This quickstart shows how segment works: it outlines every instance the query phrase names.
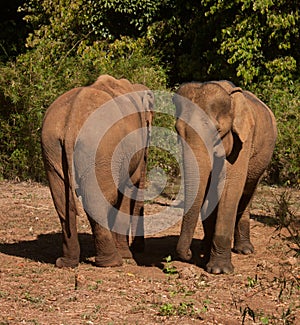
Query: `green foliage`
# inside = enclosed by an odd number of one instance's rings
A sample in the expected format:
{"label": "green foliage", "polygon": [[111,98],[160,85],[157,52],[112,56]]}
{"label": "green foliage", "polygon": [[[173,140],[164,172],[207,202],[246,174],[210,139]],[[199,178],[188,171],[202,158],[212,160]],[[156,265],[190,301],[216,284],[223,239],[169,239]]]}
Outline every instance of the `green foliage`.
{"label": "green foliage", "polygon": [[275,115],[277,124],[278,132],[276,147],[270,167],[268,176],[269,182],[274,183],[291,186],[300,186],[300,123],[299,125],[300,118],[300,80],[292,82],[286,83],[265,82],[252,87],[252,91],[271,108]]}
{"label": "green foliage", "polygon": [[152,139],[150,144],[151,146],[149,151],[148,164],[148,169],[150,170],[157,167],[162,169],[168,177],[168,182],[173,183],[175,178],[180,174],[180,147],[175,129],[175,108],[172,102],[173,93],[169,91],[154,91],[155,99],[155,111],[152,132],[151,130]]}
{"label": "green foliage", "polygon": [[[299,40],[299,15],[297,6],[287,5],[287,1],[276,1],[276,6],[272,0],[265,0],[249,1],[242,0],[237,1],[239,8],[236,12],[232,24],[221,30],[221,42],[219,52],[227,58],[227,62],[236,67],[237,76],[242,78],[244,84],[248,84],[257,79],[264,79],[278,81],[285,81],[291,79],[296,70],[296,58],[300,56],[293,47],[295,41]],[[230,10],[235,10],[234,5]]]}
{"label": "green foliage", "polygon": [[102,0],[98,1],[84,0],[67,0],[63,1],[57,0],[28,0],[20,10],[26,13],[25,19],[35,27],[35,31],[30,38],[30,46],[36,46],[40,40],[47,36],[50,39],[60,39],[68,44],[75,41],[79,42],[84,39],[93,42],[99,40],[106,40],[113,41],[122,36],[138,37],[145,32],[150,24],[161,17],[162,14],[172,1],[168,0],[161,1],[147,0]]}
{"label": "green foliage", "polygon": [[[151,28],[151,35],[157,34],[159,45],[165,58],[172,61],[173,69],[177,81],[221,79],[230,79],[244,85],[263,80],[277,81],[290,79],[297,74],[297,63],[300,56],[297,45],[299,41],[299,4],[295,2],[265,0],[249,1],[245,0],[223,1],[203,0],[199,2],[193,1],[183,2],[178,0],[173,10],[174,16],[156,25],[156,31]],[[165,35],[162,40],[160,35]]]}
{"label": "green foliage", "polygon": [[167,81],[166,73],[160,64],[159,60],[155,56],[148,54],[145,41],[140,38],[135,40],[129,37],[120,37],[120,38],[111,43],[104,41],[98,41],[89,46],[89,45],[82,43],[78,49],[77,53],[86,64],[90,64],[90,68],[95,70],[102,74],[107,73],[112,75],[117,78],[125,77],[131,81],[137,83],[141,83],[153,89],[164,89]]}
{"label": "green foliage", "polygon": [[[20,1],[14,0],[12,7],[24,3],[16,14],[15,21],[19,27],[18,46],[15,40],[16,27],[13,22],[6,20],[1,23],[0,44],[0,124],[0,178],[13,178],[42,180],[44,176],[41,159],[39,138],[43,115],[50,103],[66,90],[93,82],[100,74],[107,73],[119,78],[124,77],[134,82],[142,83],[154,90],[165,89],[167,84],[173,88],[183,81],[200,80],[198,81],[228,79],[243,87],[251,90],[275,111],[279,132],[276,149],[269,171],[269,181],[289,185],[299,185],[299,156],[299,104],[300,98],[299,63],[300,59],[299,6],[298,1],[248,0],[215,1],[211,0],[165,0],[161,1],[147,0],[102,0],[98,1],[84,0],[28,0]],[[178,165],[168,148],[151,148],[148,166],[160,166],[168,175],[175,176],[179,174]],[[158,113],[154,124],[174,131],[174,117]],[[24,32],[30,30],[27,41],[22,43]],[[174,141],[170,138],[169,147],[175,147]],[[24,15],[25,22],[19,22]]]}

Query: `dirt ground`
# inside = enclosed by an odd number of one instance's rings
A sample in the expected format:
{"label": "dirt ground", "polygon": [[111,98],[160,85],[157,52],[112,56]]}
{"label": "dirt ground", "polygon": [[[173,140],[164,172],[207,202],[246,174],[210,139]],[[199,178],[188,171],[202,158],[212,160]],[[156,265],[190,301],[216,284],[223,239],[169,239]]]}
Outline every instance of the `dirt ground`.
{"label": "dirt ground", "polygon": [[[260,186],[253,203],[251,224],[252,238],[255,249],[254,255],[244,256],[233,254],[234,274],[217,276],[206,273],[200,266],[181,262],[173,259],[180,223],[146,240],[146,251],[134,260],[126,260],[121,268],[96,268],[93,264],[93,256],[94,252],[91,233],[86,218],[80,217],[78,221],[79,236],[82,247],[82,261],[77,269],[59,269],[54,266],[54,262],[61,253],[61,242],[59,221],[53,206],[48,187],[34,183],[15,183],[3,181],[0,185],[0,325],[11,324],[181,324],[300,324],[300,267],[299,260],[296,256],[298,246],[289,239],[290,235],[284,228],[280,233],[274,222],[274,208],[278,205],[277,201],[284,189]],[[292,190],[290,200],[290,208],[295,216],[300,217],[300,191]],[[160,209],[166,199],[160,198],[145,207],[146,214]],[[194,249],[201,244],[202,232],[199,224],[193,245]]]}

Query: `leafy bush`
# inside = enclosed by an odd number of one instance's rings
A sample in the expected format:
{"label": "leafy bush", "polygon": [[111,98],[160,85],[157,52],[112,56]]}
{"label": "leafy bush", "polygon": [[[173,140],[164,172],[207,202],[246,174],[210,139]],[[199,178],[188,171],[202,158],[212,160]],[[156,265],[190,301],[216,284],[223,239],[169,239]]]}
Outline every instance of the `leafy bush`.
{"label": "leafy bush", "polygon": [[[143,83],[155,91],[173,87],[184,81],[198,80],[227,79],[252,91],[272,108],[277,119],[279,132],[276,149],[269,171],[269,182],[290,185],[299,185],[299,121],[300,81],[294,81],[299,75],[299,53],[297,45],[299,41],[299,16],[297,3],[283,0],[278,1],[264,0],[247,1],[243,0],[221,1],[203,0],[199,1],[165,0],[158,2],[154,0],[122,0],[114,1],[102,0],[97,2],[89,0],[25,0],[19,17],[25,17],[26,25],[21,31],[31,31],[25,44],[15,50],[15,42],[6,32],[4,44],[0,39],[0,45],[11,50],[1,62],[0,71],[0,178],[13,178],[43,180],[44,176],[40,150],[40,130],[44,113],[52,101],[70,88],[92,83],[100,74],[109,73],[117,78],[124,77],[133,82]],[[179,172],[177,163],[169,151],[176,145],[171,137],[166,149],[151,148],[148,168],[159,167],[171,176],[177,176]],[[162,113],[156,114],[155,125],[174,131],[174,117]],[[15,61],[9,61],[8,56]]]}
{"label": "leafy bush", "polygon": [[253,92],[271,108],[275,115],[277,123],[278,132],[278,136],[274,154],[269,170],[268,179],[270,183],[292,186],[300,186],[300,109],[300,81],[294,81],[296,82],[282,83],[280,84],[267,82],[253,87]]}

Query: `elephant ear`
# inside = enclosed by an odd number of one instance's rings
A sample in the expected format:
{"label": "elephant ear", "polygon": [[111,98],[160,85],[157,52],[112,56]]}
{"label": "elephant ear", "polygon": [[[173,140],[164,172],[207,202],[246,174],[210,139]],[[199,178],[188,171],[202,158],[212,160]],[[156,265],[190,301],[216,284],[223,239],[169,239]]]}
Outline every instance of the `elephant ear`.
{"label": "elephant ear", "polygon": [[231,94],[232,98],[232,107],[234,116],[233,120],[232,131],[237,134],[241,142],[244,143],[254,128],[255,122],[250,104],[248,99],[244,95],[240,88],[234,88]]}

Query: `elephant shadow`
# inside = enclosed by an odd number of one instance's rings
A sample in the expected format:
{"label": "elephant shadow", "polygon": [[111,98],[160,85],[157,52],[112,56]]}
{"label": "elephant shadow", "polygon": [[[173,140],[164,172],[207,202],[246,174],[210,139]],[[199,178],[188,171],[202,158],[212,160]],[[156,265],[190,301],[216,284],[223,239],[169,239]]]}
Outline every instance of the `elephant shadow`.
{"label": "elephant shadow", "polygon": [[[145,243],[145,251],[142,253],[134,254],[134,258],[137,264],[141,266],[154,266],[163,269],[166,261],[166,257],[170,256],[172,261],[178,260],[176,252],[176,247],[179,237],[175,235],[168,235],[170,236],[158,237],[154,237],[146,238]],[[202,241],[198,239],[193,239],[192,243],[191,248],[193,252],[193,259],[191,263],[202,267],[203,263],[200,256],[202,251]],[[194,257],[197,256],[197,258]]]}
{"label": "elephant shadow", "polygon": [[[50,264],[55,264],[56,259],[62,254],[62,237],[60,233],[39,234],[36,239],[27,241],[22,241],[14,243],[0,243],[0,252],[4,254],[29,259],[38,262]],[[150,237],[145,239],[145,251],[142,253],[134,253],[133,258],[137,265],[142,266],[156,267],[163,269],[166,256],[171,256],[172,260],[176,260],[176,256],[175,252],[178,236],[170,235],[171,236],[157,237]],[[81,262],[91,264],[93,264],[91,257],[95,257],[95,251],[93,237],[91,234],[85,233],[81,233],[78,235],[81,248]],[[197,250],[201,245],[201,240],[195,240],[194,238],[191,248]]]}
{"label": "elephant shadow", "polygon": [[[14,243],[4,243],[0,244],[0,252],[4,254],[25,258],[35,261],[45,263],[51,264],[55,264],[56,259],[62,254],[62,237],[61,233],[50,233],[46,234],[42,234],[38,235],[36,239],[27,241],[21,241]],[[84,233],[79,234],[79,239],[81,247],[81,260],[83,260],[94,255],[93,239],[91,234]]]}

